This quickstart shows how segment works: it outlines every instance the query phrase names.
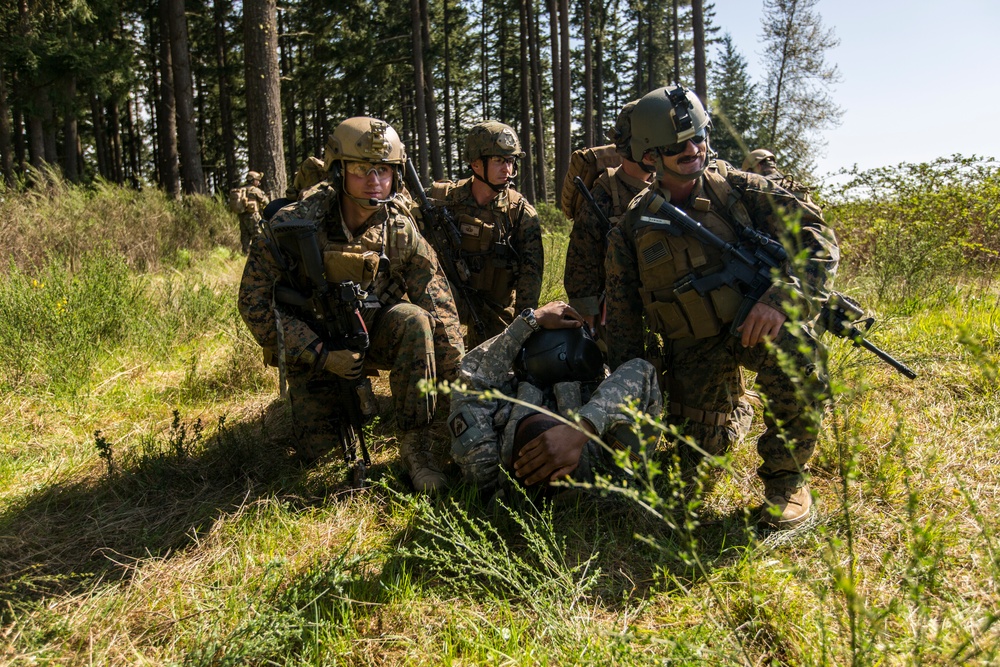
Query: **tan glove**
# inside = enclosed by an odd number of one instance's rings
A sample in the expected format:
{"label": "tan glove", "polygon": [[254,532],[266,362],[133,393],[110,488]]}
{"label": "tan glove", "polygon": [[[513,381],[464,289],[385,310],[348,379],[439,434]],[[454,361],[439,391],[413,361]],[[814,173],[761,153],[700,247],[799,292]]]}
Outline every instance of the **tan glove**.
{"label": "tan glove", "polygon": [[326,371],[347,379],[356,379],[362,374],[363,362],[363,354],[347,350],[333,350],[326,352],[323,362],[323,369]]}

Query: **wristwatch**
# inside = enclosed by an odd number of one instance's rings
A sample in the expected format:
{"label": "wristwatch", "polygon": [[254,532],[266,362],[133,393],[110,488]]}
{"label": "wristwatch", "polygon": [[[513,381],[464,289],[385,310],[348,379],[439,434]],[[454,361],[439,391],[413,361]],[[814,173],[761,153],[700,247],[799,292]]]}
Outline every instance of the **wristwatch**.
{"label": "wristwatch", "polygon": [[520,317],[523,318],[532,330],[533,332],[539,330],[540,326],[535,317],[533,309],[527,308],[520,313]]}

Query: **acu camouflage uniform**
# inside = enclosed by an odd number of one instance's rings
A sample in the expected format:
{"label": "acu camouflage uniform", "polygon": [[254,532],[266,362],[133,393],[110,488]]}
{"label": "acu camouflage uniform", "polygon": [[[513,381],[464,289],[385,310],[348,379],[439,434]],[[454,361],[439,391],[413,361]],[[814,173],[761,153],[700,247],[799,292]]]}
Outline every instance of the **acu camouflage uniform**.
{"label": "acu camouflage uniform", "polygon": [[[765,428],[756,445],[763,462],[757,472],[771,487],[798,488],[804,484],[803,472],[816,444],[827,386],[819,367],[820,344],[805,330],[800,338],[785,331],[775,345],[790,363],[782,365],[763,343],[746,349],[728,329],[743,296],[725,286],[705,297],[681,289],[685,277],[706,275],[722,269],[719,253],[685,234],[677,237],[642,224],[654,196],[670,197],[655,186],[634,201],[622,222],[610,232],[607,270],[609,356],[612,367],[643,353],[643,322],[664,338],[665,385],[669,396],[669,419],[682,424],[704,450],[712,454],[725,452],[739,436],[734,413],[741,383],[741,367],[757,372],[756,381],[766,399]],[[790,256],[803,249],[807,257],[804,276],[785,276],[758,300],[787,314],[793,304],[805,320],[815,316],[830,293],[840,254],[836,241],[817,207],[800,201],[761,176],[714,165],[699,178],[687,202],[674,203],[724,240],[735,241],[740,224],[759,230],[776,239],[786,239],[793,231],[785,226],[778,208],[801,215],[801,227],[788,248]]]}
{"label": "acu camouflage uniform", "polygon": [[596,179],[591,192],[601,213],[612,225],[607,224],[589,203],[584,203],[582,212],[574,220],[567,251],[564,275],[564,286],[571,306],[584,316],[599,316],[600,299],[605,290],[605,258],[607,250],[607,235],[613,225],[617,224],[627,209],[629,204],[649,183],[630,176],[619,166],[605,171]]}
{"label": "acu camouflage uniform", "polygon": [[[333,250],[386,252],[391,266],[388,274],[380,270],[369,292],[382,304],[380,308],[366,309],[364,316],[371,342],[365,358],[365,369],[388,370],[394,415],[401,430],[412,430],[430,423],[436,408],[435,396],[421,396],[419,380],[454,379],[463,348],[457,313],[450,289],[431,247],[418,232],[411,217],[397,199],[378,210],[353,237],[342,223],[336,189],[327,182],[316,187],[307,198],[278,212],[271,225],[290,219],[305,219],[318,223],[320,247],[326,252]],[[332,376],[298,360],[318,338],[308,315],[273,301],[273,288],[283,280],[277,262],[261,236],[251,248],[240,288],[239,311],[266,355],[276,359],[279,352],[278,315],[288,364],[289,397],[301,454],[311,459],[337,446],[336,426],[338,397]],[[300,284],[309,284],[304,275],[298,277]]]}
{"label": "acu camouflage uniform", "polygon": [[[485,333],[480,337],[476,331],[469,311],[470,305],[460,301],[458,305],[462,323],[467,326],[466,348],[470,349],[487,339],[499,334],[523,309],[536,307],[540,298],[544,263],[541,229],[537,212],[522,195],[511,187],[504,188],[496,197],[481,207],[472,194],[473,177],[456,182],[437,182],[432,185],[429,195],[436,206],[445,206],[452,214],[461,231],[463,256],[471,274],[469,285],[474,289],[478,303],[477,311],[485,326]],[[437,252],[447,252],[448,248],[437,248]],[[505,251],[507,258],[499,256]],[[507,239],[506,248],[501,245]]]}
{"label": "acu camouflage uniform", "polygon": [[[495,390],[534,405],[541,406],[568,417],[571,412],[590,422],[606,443],[638,443],[631,433],[632,418],[622,409],[631,399],[637,399],[638,409],[657,416],[663,407],[654,367],[643,359],[634,359],[623,364],[594,389],[594,383],[560,382],[549,388],[538,387],[526,381],[518,381],[512,370],[518,353],[533,331],[524,318],[518,317],[499,335],[469,352],[461,362],[460,379],[471,391]],[[507,481],[503,468],[513,477],[512,462],[514,437],[519,420],[534,413],[533,409],[501,399],[481,397],[455,392],[449,422],[452,438],[452,457],[461,469],[464,480],[489,494]],[[612,455],[591,439],[584,447],[579,465],[571,476],[577,482],[593,481],[595,473],[608,473],[614,470]]]}
{"label": "acu camouflage uniform", "polygon": [[247,203],[245,211],[238,214],[240,227],[241,247],[244,254],[248,253],[250,245],[257,233],[258,225],[261,220],[261,213],[270,201],[266,194],[256,186],[248,184],[243,186]]}

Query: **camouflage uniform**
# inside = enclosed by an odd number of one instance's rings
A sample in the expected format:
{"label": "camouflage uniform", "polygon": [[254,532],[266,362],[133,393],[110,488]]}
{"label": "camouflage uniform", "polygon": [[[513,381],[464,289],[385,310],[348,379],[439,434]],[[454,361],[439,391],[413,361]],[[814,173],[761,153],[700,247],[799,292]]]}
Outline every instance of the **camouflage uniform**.
{"label": "camouflage uniform", "polygon": [[[316,187],[307,198],[278,212],[271,225],[290,219],[308,219],[319,223],[319,242],[322,249],[385,252],[391,265],[388,274],[380,270],[370,290],[383,306],[364,312],[371,344],[365,359],[365,368],[388,370],[394,415],[401,430],[412,430],[430,423],[436,408],[435,397],[420,395],[419,380],[454,379],[463,349],[457,313],[448,284],[432,249],[418,232],[412,219],[396,199],[376,212],[353,237],[341,222],[336,189],[327,182]],[[288,368],[289,393],[300,453],[313,459],[336,446],[337,395],[333,376],[297,361],[319,337],[309,323],[309,315],[272,302],[273,287],[282,279],[280,269],[263,237],[258,237],[252,245],[240,287],[239,310],[252,333],[271,358],[278,356],[278,310]]]}
{"label": "camouflage uniform", "polygon": [[[605,288],[605,275],[604,264],[607,248],[607,235],[610,229],[590,204],[585,203],[581,214],[574,220],[567,251],[564,275],[564,286],[571,305],[583,316],[598,316],[600,300]],[[606,171],[597,178],[591,192],[602,215],[613,225],[617,223],[634,197],[648,186],[648,182],[642,181],[629,175],[620,166]]]}
{"label": "camouflage uniform", "polygon": [[[484,343],[467,354],[461,364],[460,379],[471,391],[495,390],[567,416],[571,412],[590,422],[606,442],[632,443],[638,441],[631,434],[632,418],[621,409],[631,399],[637,399],[639,410],[656,415],[662,410],[662,400],[653,366],[642,359],[634,359],[623,364],[592,391],[592,383],[561,382],[548,389],[539,388],[526,381],[518,382],[512,371],[515,359],[533,329],[519,316],[498,336]],[[491,492],[507,480],[502,468],[511,470],[514,436],[519,421],[535,411],[500,399],[455,393],[448,425],[452,435],[452,457],[461,468],[465,481],[486,492]],[[579,466],[571,477],[577,481],[593,481],[594,472],[607,472],[613,467],[610,454],[592,440],[583,449]]]}
{"label": "camouflage uniform", "polygon": [[[524,309],[536,307],[540,298],[544,263],[541,229],[537,212],[520,193],[508,186],[483,207],[478,204],[472,192],[472,177],[456,182],[437,182],[432,187],[430,193],[435,205],[447,207],[459,225],[463,238],[463,256],[473,277],[470,283],[478,288],[475,292],[480,306],[477,312],[484,322],[486,331],[481,338],[476,332],[466,303],[458,303],[462,323],[467,325],[466,348],[470,349],[481,342],[498,334]],[[478,232],[483,229],[480,223],[494,226],[494,242],[479,238]],[[507,260],[498,258],[496,241],[508,237]],[[485,255],[469,251],[471,246],[488,247]],[[437,248],[437,252],[447,252],[448,248]]]}
{"label": "camouflage uniform", "polygon": [[[643,354],[643,321],[665,338],[664,363],[671,421],[687,423],[686,430],[709,453],[725,452],[739,435],[733,423],[742,367],[757,372],[756,382],[767,398],[766,429],[756,445],[763,462],[757,473],[771,486],[798,489],[804,482],[803,473],[815,447],[827,386],[819,367],[820,344],[807,333],[800,339],[786,332],[775,345],[789,359],[791,376],[762,343],[745,349],[729,331],[729,321],[715,322],[715,329],[701,321],[694,325],[689,307],[712,311],[715,302],[698,296],[690,306],[692,292],[674,291],[674,285],[646,285],[640,275],[654,283],[657,275],[707,275],[721,268],[719,254],[684,235],[676,237],[644,227],[641,218],[652,215],[647,209],[654,196],[670,197],[655,186],[633,202],[621,223],[610,232],[607,262],[608,341],[611,367]],[[818,207],[798,200],[759,175],[733,170],[712,166],[698,179],[688,200],[676,205],[727,241],[734,241],[741,221],[779,240],[789,233],[774,203],[790,213],[801,213],[801,227],[795,241],[808,257],[802,278],[785,277],[758,300],[785,313],[792,303],[808,318],[817,315],[819,304],[829,296],[840,253],[833,232],[825,226]],[[733,312],[741,297],[730,289],[729,304]]]}
{"label": "camouflage uniform", "polygon": [[242,252],[246,255],[256,234],[261,217],[261,213],[270,201],[266,194],[258,187],[249,184],[244,186],[247,203],[246,210],[239,214],[239,220]]}

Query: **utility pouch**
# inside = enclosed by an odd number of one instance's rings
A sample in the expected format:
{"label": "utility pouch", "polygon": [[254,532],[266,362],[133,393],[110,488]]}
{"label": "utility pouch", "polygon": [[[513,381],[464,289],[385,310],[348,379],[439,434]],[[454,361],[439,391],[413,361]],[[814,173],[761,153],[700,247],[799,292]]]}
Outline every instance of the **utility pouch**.
{"label": "utility pouch", "polygon": [[689,338],[694,335],[678,304],[671,302],[655,301],[645,307],[650,321],[650,328],[658,332],[666,338],[671,339]]}
{"label": "utility pouch", "polygon": [[363,290],[367,291],[374,281],[377,272],[379,261],[379,255],[373,251],[351,252],[333,250],[324,252],[323,259],[327,281],[331,283],[341,283],[347,281],[355,283]]}
{"label": "utility pouch", "polygon": [[495,226],[467,214],[463,214],[458,217],[458,223],[461,234],[461,250],[466,253],[479,254],[489,252],[493,243],[493,239]]}

